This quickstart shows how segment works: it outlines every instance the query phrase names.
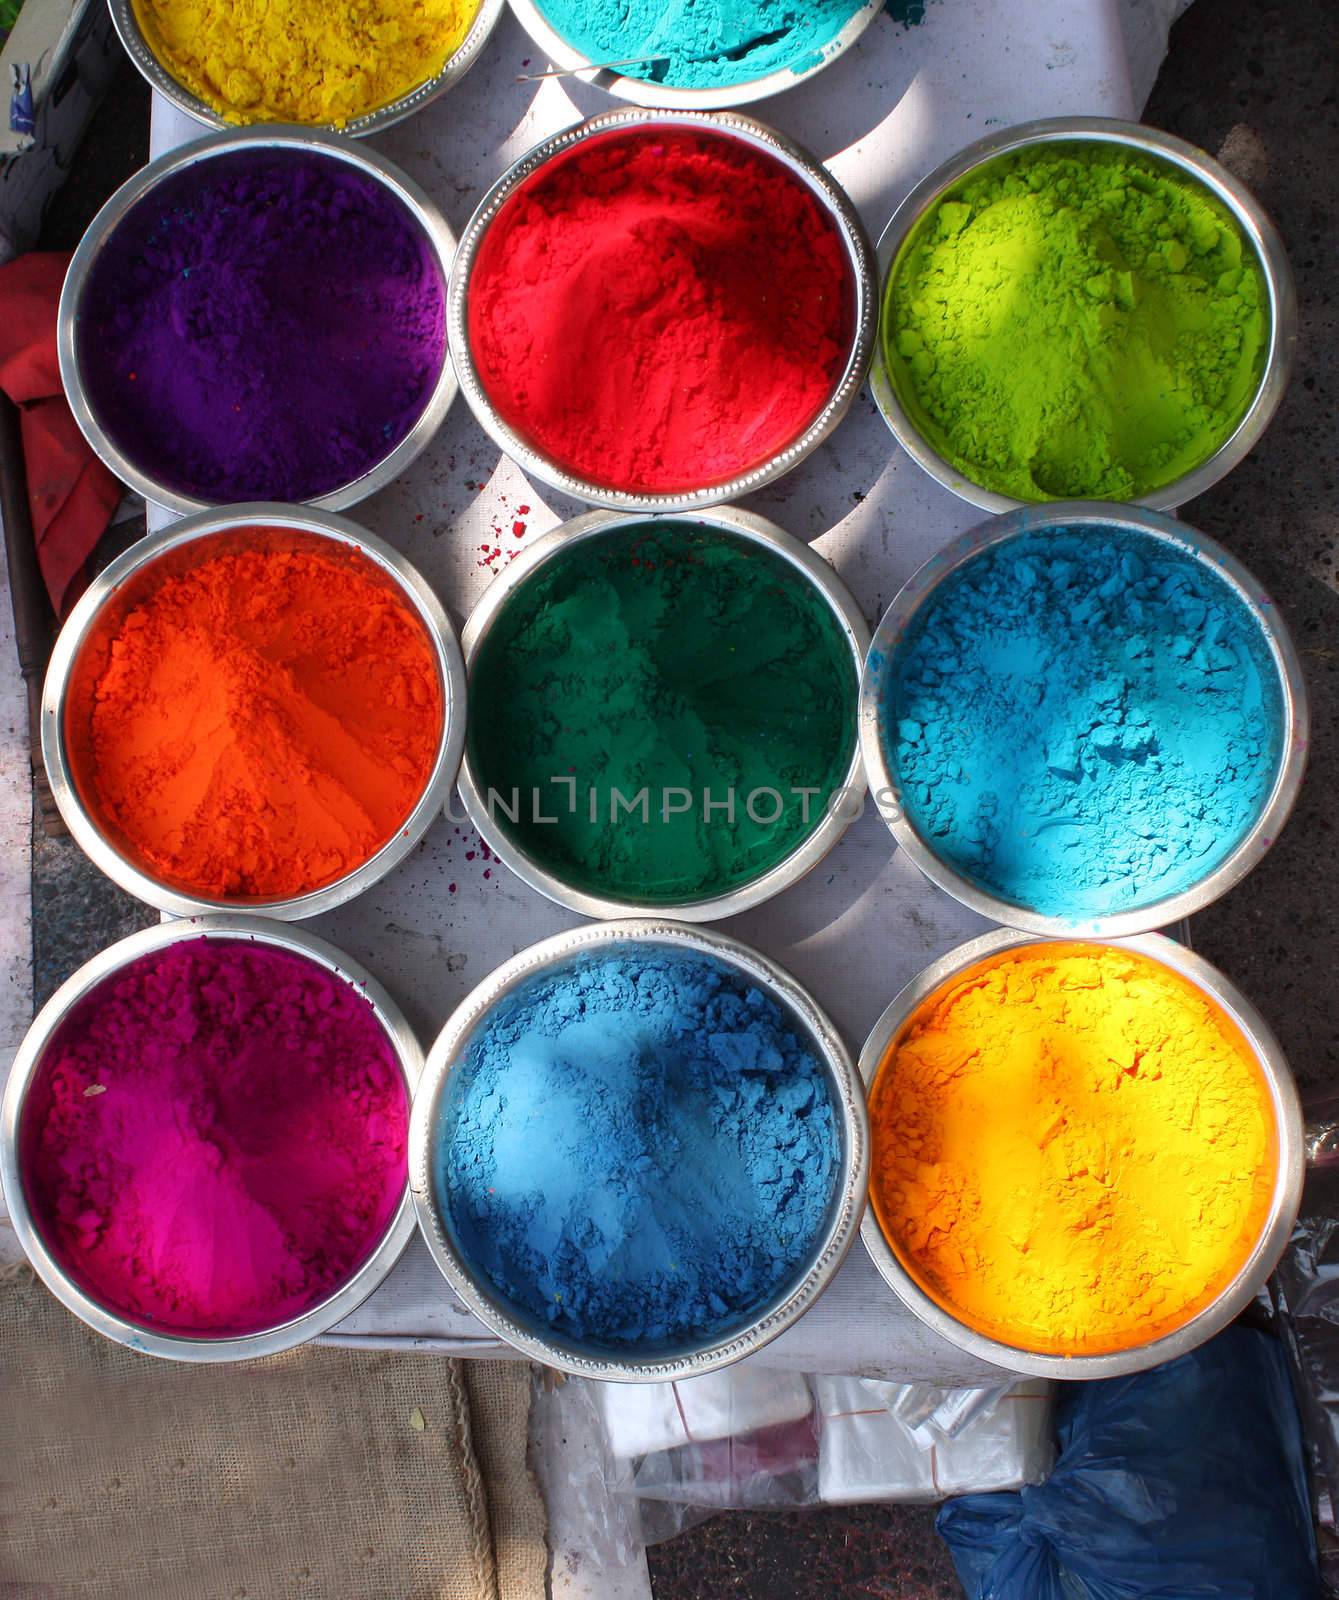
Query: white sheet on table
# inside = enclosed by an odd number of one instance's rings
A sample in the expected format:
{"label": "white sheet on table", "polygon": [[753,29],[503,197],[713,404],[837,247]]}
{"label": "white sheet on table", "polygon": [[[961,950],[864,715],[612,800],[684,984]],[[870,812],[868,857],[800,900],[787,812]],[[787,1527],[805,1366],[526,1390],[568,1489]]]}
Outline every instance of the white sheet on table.
{"label": "white sheet on table", "polygon": [[1191,0],[1120,0],[1120,16],[1134,104],[1142,107],[1147,100],[1167,52],[1169,30],[1172,24],[1191,4]]}
{"label": "white sheet on table", "polygon": [[[31,858],[32,793],[29,758],[27,694],[19,669],[10,596],[0,532],[0,1093],[32,1013]],[[0,1268],[22,1255],[9,1222],[4,1196],[0,1189]]]}
{"label": "white sheet on table", "polygon": [[[990,129],[1049,114],[1132,115],[1134,107],[1118,0],[1042,0],[1010,8],[989,0],[929,0],[923,24],[907,28],[882,15],[858,48],[813,80],[756,110],[823,158],[851,193],[875,239],[900,198],[932,166]],[[887,830],[871,810],[807,879],[768,905],[723,925],[778,958],[810,986],[855,1049],[895,991],[935,956],[986,927],[895,854]],[[481,857],[467,827],[443,819],[413,857],[379,886],[314,926],[369,966],[400,999],[426,1042],[473,985],[517,949],[579,921]],[[746,502],[815,546],[843,573],[873,623],[904,580],[948,538],[980,519],[899,453],[866,394],[832,440],[785,480]],[[406,551],[460,621],[494,573],[486,552],[516,547],[511,523],[523,519],[530,539],[579,509],[528,481],[491,445],[458,400],[434,444],[399,481],[357,509],[356,517]],[[602,93],[571,81],[514,82],[535,52],[508,14],[473,72],[450,94],[376,142],[433,196],[458,234],[487,187],[525,150],[560,127],[612,104]],[[884,1287],[858,1243],[829,1291],[802,1321],[755,1359],[798,1369],[966,1383],[987,1381],[994,1371],[931,1335]],[[336,1331],[339,1338],[493,1352],[498,1346],[456,1301],[416,1243],[377,1293]],[[155,104],[153,148],[158,153],[199,131],[160,102]]]}

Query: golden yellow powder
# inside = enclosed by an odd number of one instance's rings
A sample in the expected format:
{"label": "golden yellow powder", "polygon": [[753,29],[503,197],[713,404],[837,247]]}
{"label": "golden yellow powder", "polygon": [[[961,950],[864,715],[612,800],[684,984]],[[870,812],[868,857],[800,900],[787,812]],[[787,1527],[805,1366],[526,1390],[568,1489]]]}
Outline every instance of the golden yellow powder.
{"label": "golden yellow powder", "polygon": [[319,0],[134,0],[136,18],[155,55],[179,82],[234,123],[283,122],[339,126],[393,102],[436,75],[466,38],[481,0]]}
{"label": "golden yellow powder", "polygon": [[1116,947],[1061,943],[1024,946],[983,961],[930,996],[905,1024],[884,1058],[872,1092],[873,1205],[886,1238],[924,1290],[971,1327],[1017,1347],[1041,1353],[1078,1355],[1120,1350],[1169,1333],[1214,1299],[1239,1270],[1265,1225],[1277,1167],[1277,1129],[1269,1091],[1251,1048],[1229,1017],[1189,981],[1153,959]]}

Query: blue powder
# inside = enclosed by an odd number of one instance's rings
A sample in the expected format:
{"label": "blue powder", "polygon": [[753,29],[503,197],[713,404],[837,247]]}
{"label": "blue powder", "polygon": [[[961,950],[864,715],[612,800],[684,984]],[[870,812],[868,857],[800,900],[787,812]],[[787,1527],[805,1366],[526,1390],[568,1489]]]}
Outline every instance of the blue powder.
{"label": "blue powder", "polygon": [[1258,815],[1272,787],[1280,756],[1281,705],[1278,678],[1261,629],[1228,583],[1191,555],[1154,538],[1117,530],[1054,528],[1017,537],[971,559],[920,609],[892,663],[884,736],[908,818],[940,858],[1016,906],[1055,916],[1101,916],[1152,903],[1189,888],[1231,853]]}
{"label": "blue powder", "polygon": [[776,1003],[722,962],[661,947],[579,958],[524,983],[495,1009],[472,1038],[445,1102],[437,1165],[439,1202],[463,1254],[524,1317],[585,1346],[665,1348],[731,1331],[795,1278],[821,1235],[832,1204],[839,1160],[834,1108],[824,1068],[811,1044]]}
{"label": "blue powder", "polygon": [[823,52],[866,0],[539,0],[539,9],[555,31],[594,62],[603,62],[650,57],[666,58],[647,65],[629,65],[618,70],[625,75],[677,87],[701,89],[740,85],[782,69],[804,74],[821,63]]}

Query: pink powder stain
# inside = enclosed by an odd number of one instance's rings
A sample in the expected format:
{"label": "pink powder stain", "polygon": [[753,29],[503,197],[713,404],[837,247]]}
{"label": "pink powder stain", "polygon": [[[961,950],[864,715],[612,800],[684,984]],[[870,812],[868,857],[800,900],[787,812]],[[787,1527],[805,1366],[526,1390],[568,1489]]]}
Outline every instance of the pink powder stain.
{"label": "pink powder stain", "polygon": [[[461,827],[454,827],[453,835],[469,847],[463,850],[463,858],[466,863],[479,862],[482,880],[487,881],[493,879],[492,863],[496,863],[499,858],[478,832],[471,828],[467,833]],[[448,892],[454,895],[459,887],[455,882],[448,884]]]}
{"label": "pink powder stain", "polygon": [[147,955],[106,980],[67,1021],[48,1051],[27,1099],[20,1136],[25,1188],[35,1221],[48,1247],[90,1296],[134,1322],[175,1333],[223,1338],[268,1329],[307,1311],[346,1282],[380,1242],[399,1204],[407,1177],[408,1096],[393,1051],[369,1003],[355,988],[305,957],[249,942],[200,938]]}

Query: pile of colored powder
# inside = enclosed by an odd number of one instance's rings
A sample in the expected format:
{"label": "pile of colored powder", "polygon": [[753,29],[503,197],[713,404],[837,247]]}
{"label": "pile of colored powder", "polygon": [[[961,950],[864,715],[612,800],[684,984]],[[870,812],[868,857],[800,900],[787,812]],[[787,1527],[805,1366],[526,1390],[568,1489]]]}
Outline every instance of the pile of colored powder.
{"label": "pile of colored powder", "polygon": [[1027,1351],[1077,1355],[1124,1349],[1172,1332],[1218,1296],[1245,1262],[1267,1219],[1277,1162],[1275,1122],[1267,1087],[1249,1046],[1231,1019],[1189,981],[1150,958],[1114,946],[1031,945],[976,964],[920,1005],[881,1064],[871,1099],[873,1207],[890,1244],[927,1292],[971,1327]]}
{"label": "pile of colored powder", "polygon": [[346,162],[321,152],[235,151],[203,161],[160,182],[121,220],[95,260],[86,284],[77,327],[78,353],[88,400],[108,434],[137,466],[176,491],[209,502],[315,499],[359,479],[398,445],[420,419],[445,362],[444,288],[440,267],[426,235],[403,204]]}
{"label": "pile of colored powder", "polygon": [[594,62],[623,61],[633,63],[619,69],[624,74],[658,84],[697,89],[732,87],[787,69],[799,75],[820,64],[825,50],[866,0],[809,0],[801,6],[793,0],[620,0],[539,0],[539,9],[555,31]]}
{"label": "pile of colored powder", "polygon": [[856,672],[850,641],[821,591],[789,562],[754,543],[708,527],[643,524],[571,544],[525,580],[503,607],[472,667],[469,760],[493,818],[533,860],[575,887],[642,905],[707,899],[740,888],[776,866],[819,826],[844,783],[855,743]]}
{"label": "pile of colored powder", "polygon": [[232,123],[285,122],[340,126],[401,98],[438,74],[464,41],[479,9],[479,0],[344,0],[339,6],[317,0],[134,0],[134,13],[150,48],[176,80]]}
{"label": "pile of colored powder", "polygon": [[406,1181],[407,1093],[392,1049],[368,1001],[346,982],[305,957],[257,943],[201,938],[181,942],[136,960],[98,986],[56,1034],[30,1090],[19,1133],[25,1192],[43,1241],[88,1294],[116,1313],[169,1333],[222,1337],[252,1333],[301,1315],[345,1284],[380,1242],[401,1200]]}
{"label": "pile of colored powder", "polygon": [[898,256],[886,290],[883,324],[885,356],[898,393],[925,438],[971,482],[1024,501],[1071,497],[1125,500],[1143,496],[1200,465],[1231,436],[1256,393],[1270,336],[1266,291],[1255,251],[1226,207],[1197,180],[1147,154],[1117,147],[1047,143],[991,162],[941,196]]}
{"label": "pile of colored powder", "polygon": [[686,491],[725,482],[765,462],[802,436],[830,398],[847,363],[854,327],[854,284],[845,245],[835,225],[804,182],[768,154],[721,133],[655,127],[588,138],[542,166],[506,201],[486,232],[472,268],[467,313],[469,342],[482,385],[503,419],[536,450],[576,476],[611,489],[639,493]]}
{"label": "pile of colored powder", "polygon": [[799,1276],[826,1223],[839,1167],[835,1113],[821,1060],[790,1018],[747,977],[707,957],[647,947],[615,955],[583,957],[521,985],[483,1020],[459,1065],[444,1113],[437,1163],[439,1202],[466,1258],[520,1314],[575,1342],[607,1347],[666,1347],[733,1331]]}
{"label": "pile of colored powder", "polygon": [[93,644],[67,716],[76,781],[87,802],[150,874],[204,898],[279,899],[301,895],[353,870],[376,853],[404,823],[423,792],[443,735],[443,699],[434,651],[421,621],[365,557],[276,547],[219,554],[143,594],[101,649]]}
{"label": "pile of colored powder", "polygon": [[1206,563],[1166,540],[1114,528],[1047,529],[1017,536],[972,557],[920,607],[888,668],[885,737],[905,813],[938,856],[1005,900],[1047,915],[1106,915],[1167,898],[1200,881],[1240,844],[1271,792],[1280,759],[1282,715],[1278,676],[1263,633],[1238,594]]}

